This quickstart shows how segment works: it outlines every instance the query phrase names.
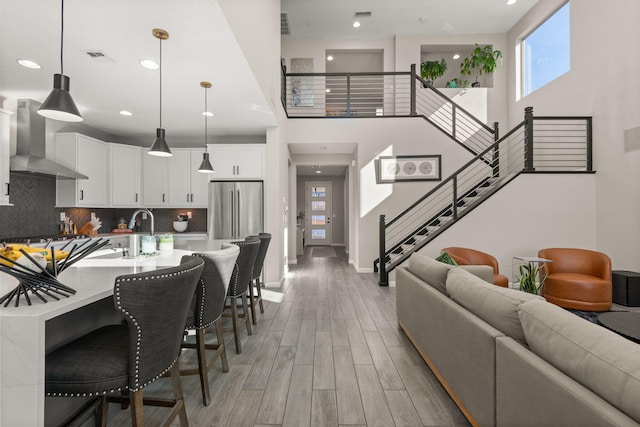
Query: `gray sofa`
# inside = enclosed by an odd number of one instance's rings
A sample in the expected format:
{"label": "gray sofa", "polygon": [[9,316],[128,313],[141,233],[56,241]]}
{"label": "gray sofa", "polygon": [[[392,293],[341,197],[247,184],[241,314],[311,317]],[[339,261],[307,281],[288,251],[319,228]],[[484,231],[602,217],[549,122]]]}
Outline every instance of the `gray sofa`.
{"label": "gray sofa", "polygon": [[452,267],[416,253],[410,259],[407,266],[398,268],[396,276],[397,312],[399,324],[441,383],[473,426],[638,426],[640,422],[640,346],[618,335],[549,303],[542,298],[512,289],[498,287],[486,282],[492,280],[491,268],[476,267],[470,268]]}

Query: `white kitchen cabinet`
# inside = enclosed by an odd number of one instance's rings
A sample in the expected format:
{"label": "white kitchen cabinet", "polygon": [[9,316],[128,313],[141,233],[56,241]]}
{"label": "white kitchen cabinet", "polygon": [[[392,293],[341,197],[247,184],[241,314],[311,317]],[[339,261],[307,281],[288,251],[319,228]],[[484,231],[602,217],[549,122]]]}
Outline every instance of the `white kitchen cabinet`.
{"label": "white kitchen cabinet", "polygon": [[173,207],[201,207],[206,208],[208,204],[208,184],[209,178],[208,174],[201,173],[197,170],[201,162],[203,149],[172,149],[173,156],[168,158],[169,196],[169,205]]}
{"label": "white kitchen cabinet", "polygon": [[139,147],[121,144],[110,144],[111,148],[111,205],[115,207],[137,207],[141,206],[142,197],[141,190],[141,159],[142,149]]}
{"label": "white kitchen cabinet", "polygon": [[191,149],[191,165],[190,169],[191,173],[191,207],[206,208],[208,207],[208,185],[210,181],[215,174],[213,174],[198,172],[199,167],[202,162],[202,157],[203,149]]}
{"label": "white kitchen cabinet", "polygon": [[240,179],[262,179],[264,167],[264,144],[211,144],[207,146],[210,154],[211,162],[214,168],[215,173],[211,175],[211,179],[232,179],[236,180]]}
{"label": "white kitchen cabinet", "polygon": [[57,179],[57,206],[64,207],[104,207],[109,205],[109,165],[110,167],[109,145],[99,140],[76,133],[57,133],[56,138],[57,145],[56,158],[58,163],[87,176],[89,179]]}
{"label": "white kitchen cabinet", "polygon": [[142,154],[143,160],[143,206],[148,208],[151,207],[167,207],[169,203],[168,194],[167,165],[167,157],[152,156],[145,152]]}
{"label": "white kitchen cabinet", "polygon": [[5,206],[10,205],[9,199],[10,193],[10,117],[12,113],[0,109],[0,206],[4,205]]}

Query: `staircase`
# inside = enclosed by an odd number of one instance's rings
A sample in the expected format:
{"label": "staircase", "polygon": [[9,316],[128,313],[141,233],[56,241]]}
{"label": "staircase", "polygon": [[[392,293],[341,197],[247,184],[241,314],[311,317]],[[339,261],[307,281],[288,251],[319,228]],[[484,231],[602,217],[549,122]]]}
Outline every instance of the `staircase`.
{"label": "staircase", "polygon": [[472,154],[474,158],[406,209],[387,222],[384,214],[380,216],[379,239],[379,258],[374,261],[374,271],[379,272],[380,285],[388,285],[388,274],[418,250],[430,242],[522,173],[593,173],[592,162],[591,117],[564,116],[560,117],[534,116],[532,107],[525,108],[524,120],[499,139],[498,123],[490,128],[438,90],[428,85],[416,73],[416,68],[414,63],[409,72],[357,73],[288,73],[282,65],[281,101],[288,118],[353,118],[376,117],[412,117],[424,119]]}
{"label": "staircase", "polygon": [[380,286],[388,285],[388,274],[417,251],[465,216],[522,173],[593,173],[592,164],[591,117],[534,117],[532,108],[528,106],[525,110],[525,119],[504,136],[481,152],[466,164],[402,212],[386,223],[384,214],[379,217],[380,257],[374,261],[374,271],[379,273]]}

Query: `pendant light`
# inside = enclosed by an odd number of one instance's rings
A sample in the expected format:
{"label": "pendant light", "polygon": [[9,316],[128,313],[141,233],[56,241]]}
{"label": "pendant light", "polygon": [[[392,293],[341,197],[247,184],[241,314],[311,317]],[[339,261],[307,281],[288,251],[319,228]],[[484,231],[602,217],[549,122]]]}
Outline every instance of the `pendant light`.
{"label": "pendant light", "polygon": [[61,32],[60,55],[60,74],[54,74],[54,83],[52,91],[38,110],[38,114],[47,118],[61,121],[72,122],[79,122],[83,120],[70,94],[70,78],[64,74],[63,65],[63,51],[64,29],[64,0],[61,0]]}
{"label": "pendant light", "polygon": [[172,155],[171,151],[165,139],[165,130],[162,126],[162,40],[168,39],[169,35],[167,31],[160,29],[153,29],[152,33],[160,42],[159,69],[160,95],[159,100],[160,100],[159,128],[156,129],[156,137],[148,153],[151,155],[167,157]]}
{"label": "pendant light", "polygon": [[205,150],[203,154],[203,159],[201,164],[198,169],[199,172],[204,173],[213,173],[215,172],[210,162],[209,158],[209,154],[207,150],[208,122],[207,121],[208,114],[207,91],[211,87],[211,83],[202,81],[199,85],[204,88],[205,95],[204,100],[205,109],[203,114],[205,118],[205,134],[204,142]]}

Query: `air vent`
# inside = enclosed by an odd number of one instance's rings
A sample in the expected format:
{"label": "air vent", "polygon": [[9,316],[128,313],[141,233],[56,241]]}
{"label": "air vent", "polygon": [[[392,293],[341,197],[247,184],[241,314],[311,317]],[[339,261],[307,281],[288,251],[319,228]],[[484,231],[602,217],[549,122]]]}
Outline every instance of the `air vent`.
{"label": "air vent", "polygon": [[372,13],[371,11],[362,11],[358,12],[355,12],[354,15],[355,18],[360,18],[371,17]]}
{"label": "air vent", "polygon": [[109,62],[115,62],[113,58],[112,58],[104,52],[99,50],[83,50],[83,53],[90,57],[93,61],[98,62],[108,63]]}
{"label": "air vent", "polygon": [[283,12],[282,14],[281,12],[281,35],[291,35],[290,30],[288,14],[287,12]]}

